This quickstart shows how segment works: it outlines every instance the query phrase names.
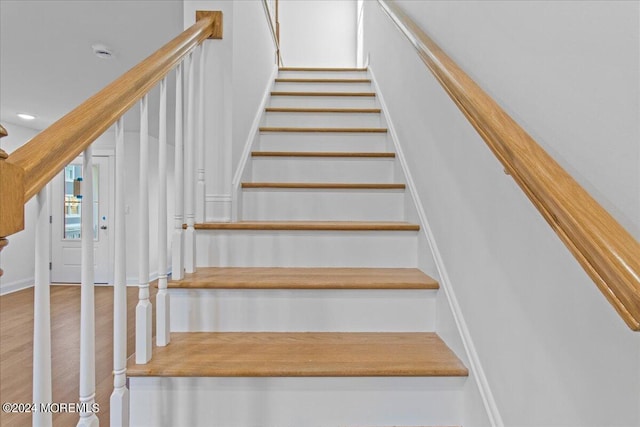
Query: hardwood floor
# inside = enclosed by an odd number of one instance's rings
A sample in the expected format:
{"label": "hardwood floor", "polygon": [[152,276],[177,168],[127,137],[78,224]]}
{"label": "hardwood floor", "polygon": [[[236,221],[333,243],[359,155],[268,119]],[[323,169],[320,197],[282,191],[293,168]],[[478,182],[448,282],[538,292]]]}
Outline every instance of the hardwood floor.
{"label": "hardwood floor", "polygon": [[[0,297],[0,402],[32,402],[33,320],[33,287]],[[77,285],[51,286],[52,371],[53,391],[53,402],[77,402],[79,394],[79,361],[80,287]],[[97,286],[95,290],[96,312],[96,399],[100,406],[98,417],[102,426],[109,426],[109,400],[113,387],[113,288],[109,286]],[[138,287],[128,287],[127,306],[128,315],[127,324],[128,334],[127,355],[133,354],[135,349],[135,308],[138,298]],[[0,412],[0,427],[19,427],[31,425],[31,414],[8,414]],[[54,426],[69,426],[77,424],[78,413],[61,413],[52,415]],[[156,286],[150,286],[151,300],[155,305]]]}

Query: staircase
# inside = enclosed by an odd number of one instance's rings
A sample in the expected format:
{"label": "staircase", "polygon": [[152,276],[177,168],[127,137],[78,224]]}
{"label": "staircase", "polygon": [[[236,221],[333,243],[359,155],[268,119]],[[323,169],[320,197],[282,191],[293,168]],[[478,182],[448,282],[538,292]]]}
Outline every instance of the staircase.
{"label": "staircase", "polygon": [[464,382],[469,371],[435,332],[437,282],[418,268],[419,225],[406,221],[413,206],[366,69],[283,69],[279,72],[244,174],[238,206],[238,222],[196,224],[198,272],[169,283],[171,306],[171,343],[155,349],[150,363],[138,366],[132,356],[127,367],[131,397],[131,422],[133,426],[323,426],[460,425]]}

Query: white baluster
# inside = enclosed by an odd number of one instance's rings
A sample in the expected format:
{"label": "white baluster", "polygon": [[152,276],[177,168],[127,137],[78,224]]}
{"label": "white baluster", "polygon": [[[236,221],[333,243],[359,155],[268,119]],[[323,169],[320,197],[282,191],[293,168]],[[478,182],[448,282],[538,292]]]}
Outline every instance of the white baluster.
{"label": "white baluster", "polygon": [[156,296],[156,342],[158,346],[166,346],[170,340],[169,315],[169,296],[167,290],[167,177],[167,149],[166,114],[166,77],[160,82],[159,127],[159,142],[158,195],[158,293]]}
{"label": "white baluster", "polygon": [[151,359],[152,345],[152,309],[149,297],[149,193],[148,177],[149,149],[148,124],[148,98],[146,94],[141,101],[140,134],[139,184],[139,214],[138,223],[139,263],[138,267],[139,275],[139,299],[136,309],[136,346],[135,355],[136,364],[145,364]]}
{"label": "white baluster", "polygon": [[77,425],[85,427],[96,427],[100,424],[92,406],[95,402],[95,309],[94,286],[94,252],[93,177],[92,147],[88,147],[83,154],[83,173],[81,215],[81,250],[82,254],[81,267],[81,306],[80,329],[80,396],[79,400],[82,407],[79,420]]}
{"label": "white baluster", "polygon": [[115,241],[114,308],[114,326],[113,337],[114,343],[113,358],[114,388],[110,400],[110,425],[116,427],[125,427],[129,425],[129,392],[126,385],[127,317],[126,261],[125,206],[125,181],[124,177],[125,171],[124,130],[123,117],[116,122],[115,131],[116,135],[115,158],[115,228],[114,237]]}
{"label": "white baluster", "polygon": [[[38,405],[52,402],[51,353],[50,296],[50,272],[49,267],[50,243],[49,218],[47,186],[37,194],[37,218],[35,240],[35,275],[34,298],[34,331],[33,364],[33,403]],[[52,413],[37,411],[33,413],[32,426],[52,426]]]}
{"label": "white baluster", "polygon": [[205,56],[204,41],[199,47],[199,67],[198,102],[198,118],[196,146],[197,171],[196,198],[196,209],[195,222],[200,223],[205,222],[205,154],[204,131],[205,126],[204,113],[204,93]]}
{"label": "white baluster", "polygon": [[183,249],[183,223],[184,201],[184,177],[183,168],[184,164],[183,151],[183,113],[182,78],[183,62],[176,69],[176,92],[175,115],[175,144],[174,189],[175,193],[174,198],[175,206],[174,229],[172,241],[172,280],[181,280],[184,276]]}
{"label": "white baluster", "polygon": [[193,51],[188,55],[187,98],[187,119],[185,155],[185,212],[187,228],[185,234],[185,269],[186,273],[195,273],[195,230],[194,226],[195,222],[194,189],[194,85],[194,62]]}

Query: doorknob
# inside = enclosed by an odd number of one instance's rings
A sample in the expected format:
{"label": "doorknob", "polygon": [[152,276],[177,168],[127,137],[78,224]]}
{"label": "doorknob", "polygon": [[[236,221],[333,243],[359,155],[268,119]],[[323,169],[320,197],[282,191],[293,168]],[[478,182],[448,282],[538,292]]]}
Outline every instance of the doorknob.
{"label": "doorknob", "polygon": [[105,230],[108,228],[106,227],[108,226],[104,225],[100,227],[100,229]]}

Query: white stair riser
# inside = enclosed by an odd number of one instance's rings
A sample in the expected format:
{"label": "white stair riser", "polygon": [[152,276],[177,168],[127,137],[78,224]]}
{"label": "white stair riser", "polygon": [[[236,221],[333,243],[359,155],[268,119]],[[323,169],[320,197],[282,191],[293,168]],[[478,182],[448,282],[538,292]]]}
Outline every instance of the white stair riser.
{"label": "white stair riser", "polygon": [[263,126],[280,127],[382,127],[380,113],[300,113],[266,112],[264,118]]}
{"label": "white stair riser", "polygon": [[417,267],[417,232],[411,231],[267,231],[242,230],[197,230],[197,266],[279,267]]}
{"label": "white stair riser", "polygon": [[279,71],[277,78],[293,78],[316,79],[322,78],[325,79],[336,79],[357,78],[361,79],[370,78],[366,70],[364,71]]}
{"label": "white stair riser", "polygon": [[252,157],[252,171],[251,180],[255,182],[331,182],[354,183],[393,183],[395,162],[395,158],[342,158],[320,157],[307,158],[303,157]]}
{"label": "white stair riser", "polygon": [[194,427],[291,427],[435,425],[461,425],[463,420],[461,410],[464,378],[387,377],[342,377],[272,378],[132,377],[129,384],[130,388],[131,427],[147,426],[160,427],[189,426]]}
{"label": "white stair riser", "polygon": [[315,189],[311,190],[297,189],[251,189],[243,191],[242,210],[242,220],[287,220],[340,221],[404,221],[404,190],[345,190]]}
{"label": "white stair riser", "polygon": [[274,107],[294,107],[298,108],[302,107],[315,108],[377,108],[376,96],[287,96],[281,96],[271,96],[269,102],[269,106]]}
{"label": "white stair riser", "polygon": [[341,138],[335,135],[327,134],[323,137],[316,134],[307,134],[306,136],[298,137],[299,134],[268,134],[264,133],[260,135],[256,150],[259,151],[301,151],[306,152],[310,151],[353,152],[388,152],[390,148],[390,144],[383,138],[378,137],[370,138],[362,134],[354,134],[346,135]]}
{"label": "white stair riser", "polygon": [[[337,144],[365,146],[387,145],[387,133],[369,133],[355,132],[351,133],[333,132],[261,132],[259,136],[259,144],[269,145],[273,143],[289,144],[292,147],[310,145],[327,144],[331,142]],[[293,148],[289,151],[300,151]]]}
{"label": "white stair riser", "polygon": [[435,330],[435,291],[431,290],[224,290],[202,289],[170,289],[171,311],[171,332],[235,332],[240,331],[267,332],[429,332]]}
{"label": "white stair riser", "polygon": [[371,83],[312,83],[290,82],[276,82],[273,90],[278,91],[300,91],[323,92],[373,92]]}

